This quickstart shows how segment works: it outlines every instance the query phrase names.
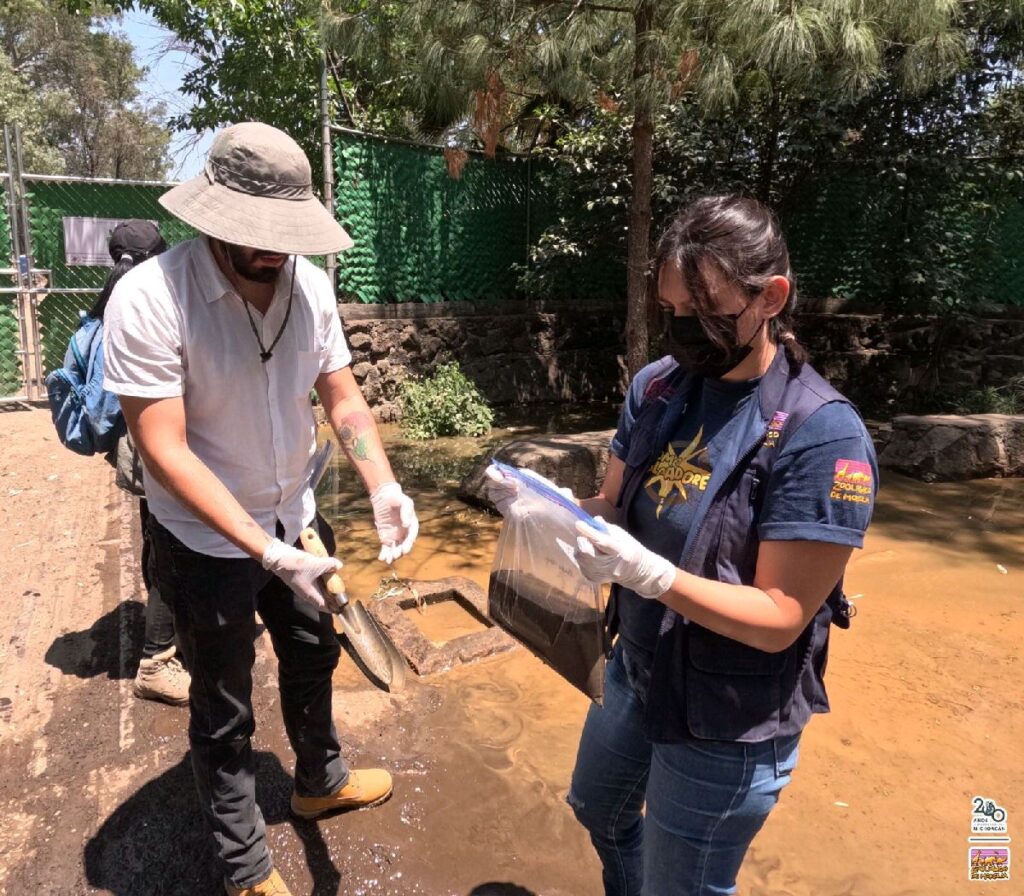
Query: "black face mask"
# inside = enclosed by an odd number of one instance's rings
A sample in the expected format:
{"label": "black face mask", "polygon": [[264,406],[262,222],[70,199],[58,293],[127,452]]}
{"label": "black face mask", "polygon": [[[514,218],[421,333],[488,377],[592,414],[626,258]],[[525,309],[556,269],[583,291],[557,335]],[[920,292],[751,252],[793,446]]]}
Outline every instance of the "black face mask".
{"label": "black face mask", "polygon": [[719,345],[708,336],[697,316],[677,316],[665,311],[664,345],[666,353],[672,356],[683,369],[695,375],[710,378],[720,378],[744,361],[752,351],[752,343],[757,330],[743,346],[736,345],[735,324],[747,309],[739,313],[719,316],[723,319],[731,322],[733,335],[726,346]]}

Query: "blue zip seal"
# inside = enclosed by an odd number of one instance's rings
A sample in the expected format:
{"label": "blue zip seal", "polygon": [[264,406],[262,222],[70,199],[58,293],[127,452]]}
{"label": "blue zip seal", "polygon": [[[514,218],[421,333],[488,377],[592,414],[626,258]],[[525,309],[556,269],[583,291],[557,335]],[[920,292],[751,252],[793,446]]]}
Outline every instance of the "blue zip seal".
{"label": "blue zip seal", "polygon": [[500,461],[492,457],[491,462],[502,474],[511,478],[572,514],[576,519],[602,533],[608,533],[607,526],[601,521],[593,517],[574,502],[568,499],[558,491],[539,480],[525,473],[520,469]]}

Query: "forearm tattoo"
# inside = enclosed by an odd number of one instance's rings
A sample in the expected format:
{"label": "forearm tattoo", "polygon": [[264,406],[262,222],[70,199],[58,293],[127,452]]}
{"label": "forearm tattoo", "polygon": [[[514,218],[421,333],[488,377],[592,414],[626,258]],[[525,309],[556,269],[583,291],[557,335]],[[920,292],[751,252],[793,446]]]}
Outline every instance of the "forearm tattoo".
{"label": "forearm tattoo", "polygon": [[338,435],[340,443],[344,451],[355,461],[366,462],[376,465],[376,461],[369,455],[371,444],[371,435],[374,425],[372,418],[364,412],[355,412],[343,418],[339,426]]}

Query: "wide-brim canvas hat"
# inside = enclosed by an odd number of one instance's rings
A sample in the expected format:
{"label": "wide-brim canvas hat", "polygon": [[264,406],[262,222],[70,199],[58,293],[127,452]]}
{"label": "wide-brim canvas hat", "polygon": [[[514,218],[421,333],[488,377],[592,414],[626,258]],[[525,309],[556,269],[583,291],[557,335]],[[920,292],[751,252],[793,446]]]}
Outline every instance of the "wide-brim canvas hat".
{"label": "wide-brim canvas hat", "polygon": [[353,245],[352,239],[313,194],[310,164],[300,146],[283,131],[262,123],[246,122],[226,128],[215,136],[202,174],[174,187],[159,198],[161,205],[177,217],[202,233],[231,244],[283,254],[318,255],[344,251]]}

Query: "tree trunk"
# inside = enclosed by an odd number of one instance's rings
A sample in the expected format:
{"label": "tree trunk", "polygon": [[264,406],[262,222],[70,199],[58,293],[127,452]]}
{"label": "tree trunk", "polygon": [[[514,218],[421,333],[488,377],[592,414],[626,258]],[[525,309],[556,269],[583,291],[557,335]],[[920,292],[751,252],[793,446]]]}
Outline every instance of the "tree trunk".
{"label": "tree trunk", "polygon": [[632,133],[633,143],[633,183],[629,209],[627,255],[627,297],[626,358],[629,376],[633,377],[648,362],[648,302],[651,224],[652,220],[651,200],[653,181],[653,126],[651,84],[654,69],[653,50],[650,39],[656,0],[640,0],[635,7],[635,52],[633,77],[635,98]]}

